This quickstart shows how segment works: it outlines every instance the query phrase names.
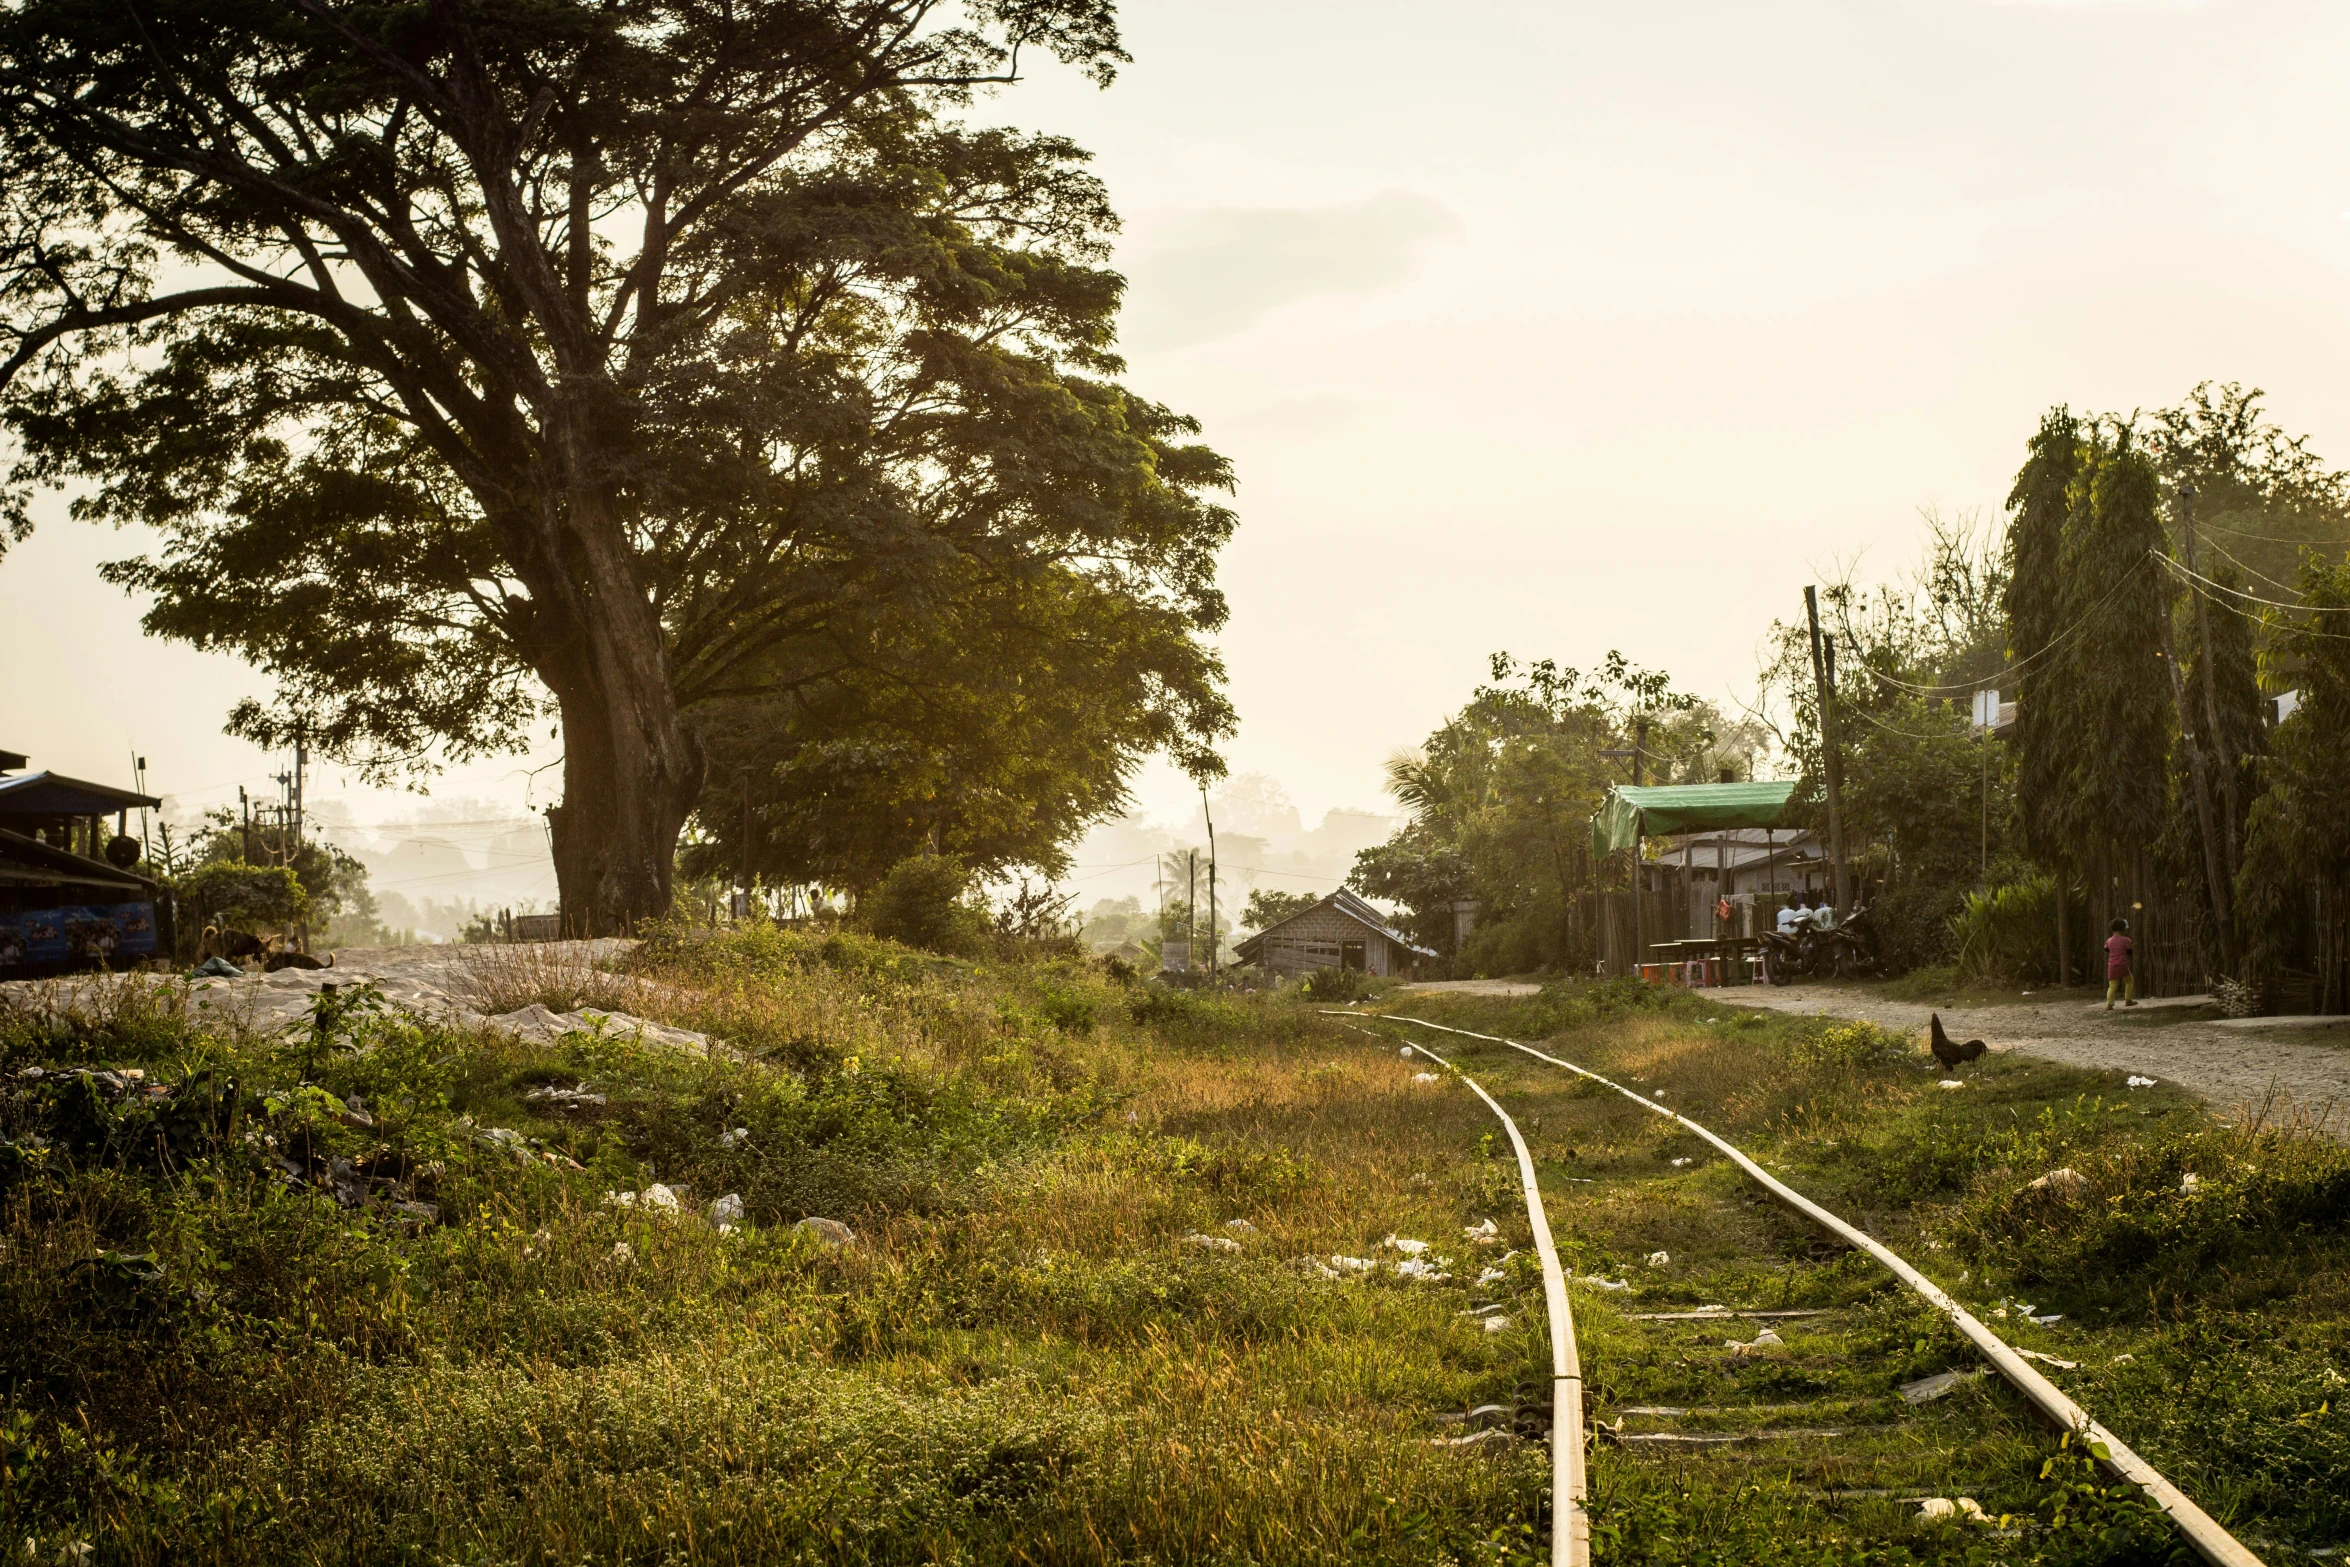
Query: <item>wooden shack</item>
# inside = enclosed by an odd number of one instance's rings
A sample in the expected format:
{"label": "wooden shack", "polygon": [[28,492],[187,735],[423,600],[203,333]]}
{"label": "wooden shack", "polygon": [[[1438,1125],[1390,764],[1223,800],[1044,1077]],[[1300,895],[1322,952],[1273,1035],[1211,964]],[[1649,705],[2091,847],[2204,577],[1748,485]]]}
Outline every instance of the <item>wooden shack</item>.
{"label": "wooden shack", "polygon": [[[43,772],[0,778],[0,979],[129,962],[170,952],[170,906],[153,880],[137,872],[141,847],[125,833],[128,810],[161,804],[154,797]],[[22,754],[0,751],[0,773],[26,765]],[[108,816],[115,818],[111,840],[106,833]]]}
{"label": "wooden shack", "polygon": [[1353,893],[1342,890],[1240,942],[1234,950],[1240,962],[1258,964],[1273,974],[1297,977],[1322,969],[1349,969],[1381,976],[1406,975],[1418,960],[1438,957],[1434,950],[1417,945],[1390,924],[1378,910]]}

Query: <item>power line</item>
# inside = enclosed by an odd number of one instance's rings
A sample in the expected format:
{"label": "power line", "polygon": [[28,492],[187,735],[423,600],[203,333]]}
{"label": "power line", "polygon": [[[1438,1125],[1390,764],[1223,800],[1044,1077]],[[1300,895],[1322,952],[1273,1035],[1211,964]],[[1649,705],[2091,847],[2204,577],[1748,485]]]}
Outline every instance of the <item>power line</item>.
{"label": "power line", "polygon": [[1854,707],[1849,710],[1864,721],[1885,732],[1910,739],[1924,741],[1945,737],[1936,735],[1907,730],[1885,722],[1867,713],[1865,709]]}
{"label": "power line", "polygon": [[2225,532],[2240,539],[2262,542],[2302,546],[2321,549],[2339,546],[2349,541],[2338,539],[2295,539],[2251,533],[2217,524],[2205,523],[2204,532]]}
{"label": "power line", "polygon": [[2252,577],[2284,591],[2296,591],[2293,584],[2286,583],[2252,567],[2214,540],[2206,537],[2203,544]]}
{"label": "power line", "polygon": [[2166,556],[2157,556],[2174,572],[2212,589],[2252,602],[2296,613],[2350,613],[2350,606],[2335,606],[2311,604],[2305,601],[2298,603],[2270,599],[2219,583]]}
{"label": "power line", "polygon": [[[2350,606],[2294,605],[2266,599],[2214,583],[2165,558],[2167,564],[2186,581],[2188,588],[2208,601],[2255,623],[2264,623],[2264,618],[2253,611],[2207,590],[2205,584],[2221,593],[2231,593],[2255,603],[2296,613],[2350,613]],[[2350,633],[2324,631],[2314,626],[2292,627],[2288,634],[2298,637],[2309,637],[2330,640],[2350,640]]]}
{"label": "power line", "polygon": [[[2146,566],[2144,557],[2139,562],[2128,571],[2077,620],[2033,653],[2004,665],[1993,681],[1968,684],[1924,685],[1909,682],[1875,669],[1864,661],[1858,666],[1876,680],[1920,696],[1941,696],[1997,689],[1999,681],[2022,671],[2066,645],[2085,631],[2110,601]],[[2167,560],[2150,547],[2147,557]],[[1849,637],[1851,628],[1847,622],[1842,628]]]}

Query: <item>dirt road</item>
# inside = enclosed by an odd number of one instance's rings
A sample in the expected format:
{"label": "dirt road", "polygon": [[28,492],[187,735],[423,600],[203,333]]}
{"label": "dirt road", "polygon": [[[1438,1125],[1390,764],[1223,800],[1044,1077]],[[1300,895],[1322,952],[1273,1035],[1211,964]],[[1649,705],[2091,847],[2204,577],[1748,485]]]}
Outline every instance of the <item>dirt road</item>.
{"label": "dirt road", "polygon": [[[1946,1030],[1956,1039],[1983,1038],[1991,1049],[2021,1051],[2071,1065],[2130,1072],[2176,1082],[2221,1108],[2260,1103],[2275,1089],[2307,1112],[2335,1109],[2330,1124],[2337,1135],[2350,1139],[2350,1017],[2312,1027],[2298,1020],[2221,1021],[2213,1009],[2178,998],[2110,1012],[2082,990],[2058,1001],[1940,1009]],[[1758,986],[1721,991],[1725,1003],[1760,1006],[1799,1014],[1862,1018],[1893,1028],[1923,1029],[1935,1007],[1883,998],[1867,987]]]}

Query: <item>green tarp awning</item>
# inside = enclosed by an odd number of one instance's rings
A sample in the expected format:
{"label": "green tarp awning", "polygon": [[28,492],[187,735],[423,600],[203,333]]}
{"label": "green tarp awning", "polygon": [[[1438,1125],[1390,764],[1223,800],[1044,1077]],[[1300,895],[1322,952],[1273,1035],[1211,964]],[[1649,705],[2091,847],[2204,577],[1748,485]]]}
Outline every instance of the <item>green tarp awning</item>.
{"label": "green tarp awning", "polygon": [[1740,828],[1780,826],[1795,789],[1795,781],[1656,786],[1616,786],[1592,821],[1594,857],[1633,847],[1639,838]]}

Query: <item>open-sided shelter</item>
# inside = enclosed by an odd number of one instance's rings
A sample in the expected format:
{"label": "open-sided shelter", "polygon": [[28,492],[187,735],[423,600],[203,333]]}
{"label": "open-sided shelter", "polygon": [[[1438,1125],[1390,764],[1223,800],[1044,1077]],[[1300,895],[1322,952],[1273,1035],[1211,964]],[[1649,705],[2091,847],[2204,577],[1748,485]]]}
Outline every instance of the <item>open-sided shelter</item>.
{"label": "open-sided shelter", "polygon": [[1796,785],[1792,780],[1706,784],[1614,787],[1592,820],[1594,858],[1637,847],[1642,838],[1741,828],[1776,828],[1783,825]]}

